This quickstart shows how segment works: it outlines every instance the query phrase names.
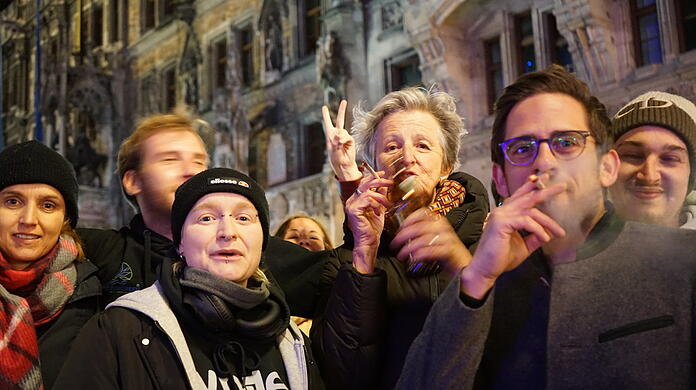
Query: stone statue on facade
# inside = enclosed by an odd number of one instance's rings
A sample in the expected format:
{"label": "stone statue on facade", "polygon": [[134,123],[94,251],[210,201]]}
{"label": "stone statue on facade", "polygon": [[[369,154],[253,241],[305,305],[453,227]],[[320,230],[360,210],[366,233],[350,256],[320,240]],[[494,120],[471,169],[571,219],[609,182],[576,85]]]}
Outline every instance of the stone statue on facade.
{"label": "stone statue on facade", "polygon": [[347,64],[338,35],[334,30],[323,36],[318,39],[317,44],[316,58],[318,82],[323,92],[324,98],[324,104],[328,105],[333,112],[337,111],[340,100],[346,97],[345,86],[348,75],[348,69]]}
{"label": "stone statue on facade", "polygon": [[283,52],[282,37],[282,33],[279,15],[275,13],[270,13],[266,22],[265,37],[265,63],[267,71],[281,71],[282,69]]}
{"label": "stone statue on facade", "polygon": [[85,185],[99,188],[103,187],[101,174],[105,169],[107,159],[106,155],[98,153],[92,146],[89,140],[85,134],[81,133],[77,137],[74,144],[69,149],[67,153],[68,160],[73,164],[77,177],[79,185]]}
{"label": "stone statue on facade", "polygon": [[183,100],[185,104],[191,107],[198,107],[199,96],[198,66],[201,62],[201,56],[197,38],[193,30],[189,25],[189,30],[187,34],[185,46],[178,64],[179,83],[180,83]]}

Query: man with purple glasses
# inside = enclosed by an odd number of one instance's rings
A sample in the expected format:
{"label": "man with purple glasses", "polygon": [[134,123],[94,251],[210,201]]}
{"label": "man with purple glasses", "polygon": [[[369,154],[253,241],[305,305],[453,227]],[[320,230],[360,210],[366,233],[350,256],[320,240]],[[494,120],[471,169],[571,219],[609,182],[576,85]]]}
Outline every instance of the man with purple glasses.
{"label": "man with purple glasses", "polygon": [[545,389],[648,388],[677,389],[694,387],[693,352],[696,264],[696,233],[688,230],[622,221],[604,198],[605,189],[616,182],[620,161],[616,151],[604,149],[610,122],[603,105],[590,92],[586,85],[559,66],[525,75],[506,88],[496,104],[491,146],[494,184],[505,202],[491,212],[476,252],[432,308],[420,335],[412,344],[397,388],[476,389]]}

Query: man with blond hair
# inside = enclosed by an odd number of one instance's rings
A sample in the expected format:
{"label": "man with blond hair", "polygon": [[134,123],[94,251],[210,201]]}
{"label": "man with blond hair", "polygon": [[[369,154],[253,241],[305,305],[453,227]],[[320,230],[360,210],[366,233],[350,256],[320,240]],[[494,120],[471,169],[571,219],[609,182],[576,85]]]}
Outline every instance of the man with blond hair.
{"label": "man with blond hair", "polygon": [[100,267],[99,275],[102,282],[106,304],[119,296],[148,286],[156,280],[156,270],[162,259],[169,256],[172,245],[171,239],[170,216],[175,191],[184,181],[207,168],[209,160],[205,145],[196,130],[195,120],[183,112],[152,115],[141,120],[132,134],[122,142],[118,154],[117,168],[124,193],[139,211],[128,225],[118,230],[77,229],[85,245],[87,257]]}

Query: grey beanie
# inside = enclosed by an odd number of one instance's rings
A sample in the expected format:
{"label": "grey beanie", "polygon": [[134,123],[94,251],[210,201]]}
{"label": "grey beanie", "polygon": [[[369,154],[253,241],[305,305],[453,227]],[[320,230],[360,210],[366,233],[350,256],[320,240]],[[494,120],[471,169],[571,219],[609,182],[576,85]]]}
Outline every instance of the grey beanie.
{"label": "grey beanie", "polygon": [[691,168],[689,183],[690,188],[693,188],[696,171],[695,161],[696,143],[696,106],[688,100],[680,96],[660,91],[649,91],[637,97],[621,108],[612,119],[611,134],[611,140],[612,146],[622,136],[629,131],[638,127],[649,125],[663,127],[675,133],[687,146]]}

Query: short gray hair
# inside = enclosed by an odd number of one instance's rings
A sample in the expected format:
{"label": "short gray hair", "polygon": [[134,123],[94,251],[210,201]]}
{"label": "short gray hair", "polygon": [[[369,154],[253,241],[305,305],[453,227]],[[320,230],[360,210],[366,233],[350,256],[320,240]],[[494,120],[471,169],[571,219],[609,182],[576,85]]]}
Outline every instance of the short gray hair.
{"label": "short gray hair", "polygon": [[351,131],[356,143],[357,154],[370,163],[375,167],[375,148],[376,142],[375,135],[377,126],[388,115],[397,112],[412,111],[421,111],[429,113],[435,118],[440,125],[440,141],[443,151],[443,162],[445,166],[452,170],[458,165],[458,154],[461,142],[461,136],[467,134],[461,117],[456,113],[456,107],[454,98],[446,92],[434,92],[433,88],[427,89],[420,87],[408,87],[397,91],[391,92],[382,98],[371,111],[367,112],[358,105],[354,108],[353,113],[354,120]]}

